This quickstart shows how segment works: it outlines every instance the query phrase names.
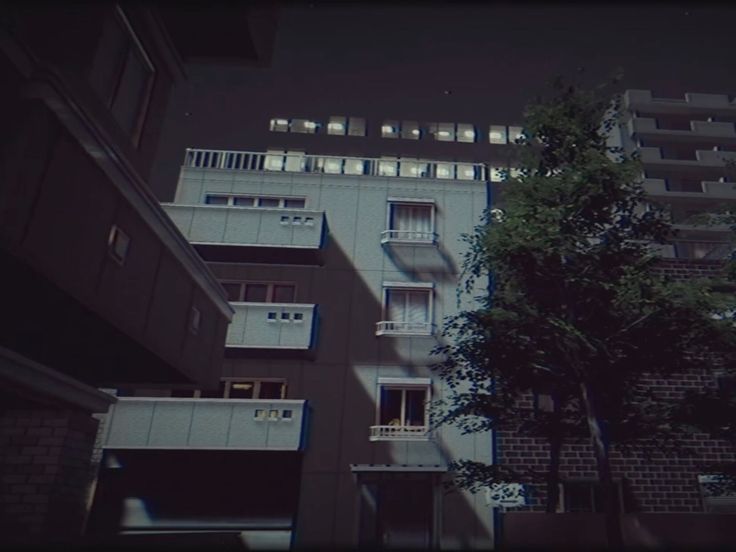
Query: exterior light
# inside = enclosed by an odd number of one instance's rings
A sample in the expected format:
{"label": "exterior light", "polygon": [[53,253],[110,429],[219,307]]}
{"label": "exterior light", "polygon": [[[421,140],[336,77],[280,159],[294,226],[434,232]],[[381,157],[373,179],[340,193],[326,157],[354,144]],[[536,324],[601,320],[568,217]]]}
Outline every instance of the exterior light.
{"label": "exterior light", "polygon": [[411,132],[413,135],[418,136],[420,133],[421,132],[417,129],[413,129]]}

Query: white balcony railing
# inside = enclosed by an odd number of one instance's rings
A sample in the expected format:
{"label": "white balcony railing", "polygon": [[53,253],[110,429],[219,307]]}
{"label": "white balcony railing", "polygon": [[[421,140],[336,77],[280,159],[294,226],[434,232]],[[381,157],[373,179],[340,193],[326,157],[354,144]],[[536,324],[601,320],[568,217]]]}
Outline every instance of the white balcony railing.
{"label": "white balcony railing", "polygon": [[310,304],[231,302],[231,305],[235,312],[227,333],[226,347],[261,349],[280,349],[309,350],[314,346],[316,315],[316,305]]}
{"label": "white balcony railing", "polygon": [[404,178],[423,178],[453,180],[485,181],[487,177],[486,165],[477,163],[458,163],[399,158],[395,159],[354,157],[320,156],[291,153],[190,149],[186,151],[184,165],[188,167],[227,170],[242,170],[288,172],[378,176],[396,176]]}
{"label": "white balcony railing", "polygon": [[108,413],[103,447],[108,448],[146,449],[299,450],[302,446],[306,400],[248,399],[206,399],[182,398],[119,397]]}
{"label": "white balcony railing", "polygon": [[370,427],[370,435],[369,440],[373,441],[386,440],[429,440],[429,428],[426,426],[411,426],[389,425],[377,425]]}
{"label": "white balcony railing", "polygon": [[386,321],[381,321],[376,324],[376,335],[419,336],[425,336],[434,334],[434,324],[427,322]]}
{"label": "white balcony railing", "polygon": [[434,232],[426,232],[410,230],[386,230],[381,233],[381,243],[389,243],[393,242],[414,244],[419,245],[435,245],[437,241],[437,234]]}

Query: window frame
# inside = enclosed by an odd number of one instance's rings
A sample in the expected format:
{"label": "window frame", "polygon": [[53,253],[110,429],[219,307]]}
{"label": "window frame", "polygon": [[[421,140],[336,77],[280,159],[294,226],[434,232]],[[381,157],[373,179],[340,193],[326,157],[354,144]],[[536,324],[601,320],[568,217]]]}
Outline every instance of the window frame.
{"label": "window frame", "polygon": [[[425,337],[434,335],[434,284],[421,282],[384,282],[382,286],[382,307],[381,320],[376,323],[376,336],[418,336]],[[419,292],[427,293],[427,322],[425,323],[427,327],[425,331],[417,330],[404,330],[392,328],[388,325],[401,322],[388,319],[389,311],[389,303],[388,305],[389,293],[391,290],[396,291]]]}
{"label": "window frame", "polygon": [[[399,198],[389,197],[387,200],[387,205],[385,229],[381,234],[381,243],[399,243],[415,245],[436,245],[438,238],[436,231],[436,205],[434,199],[416,198]],[[430,213],[430,218],[429,222],[430,230],[424,234],[429,234],[428,238],[402,238],[394,235],[394,233],[402,231],[392,228],[394,209],[397,206],[404,206],[416,208],[424,207],[429,209]]]}
{"label": "window frame", "polygon": [[[376,384],[376,410],[373,424],[370,429],[369,441],[399,440],[424,441],[430,440],[430,416],[429,407],[432,397],[432,383],[431,378],[379,377]],[[381,425],[381,399],[384,390],[402,390],[401,417],[405,422],[406,416],[406,391],[424,390],[424,424],[420,426],[412,426],[404,424],[394,425]],[[408,428],[420,428],[420,430],[414,429],[409,430]]]}
{"label": "window frame", "polygon": [[[240,400],[285,400],[288,394],[288,381],[284,378],[270,378],[266,377],[262,378],[230,377],[225,377],[220,380],[225,384],[223,392],[223,398],[231,400],[230,393],[233,383],[253,383],[254,385],[253,397],[249,399],[239,399]],[[281,396],[279,399],[270,399],[260,397],[261,383],[282,383]],[[239,398],[231,398],[235,401]]]}
{"label": "window frame", "polygon": [[[307,198],[303,196],[279,196],[252,194],[239,194],[216,192],[205,192],[203,204],[215,207],[233,207],[242,208],[265,209],[307,209]],[[252,198],[254,201],[254,205],[246,206],[240,205],[236,205],[235,201],[240,198]],[[265,199],[275,199],[279,201],[279,206],[260,206],[260,201]],[[211,197],[224,198],[228,199],[226,204],[213,204],[206,201]],[[286,206],[286,202],[291,200],[301,200],[305,202],[303,207]]]}
{"label": "window frame", "polygon": [[[118,4],[115,8],[114,20],[122,29],[128,39],[125,49],[125,55],[115,74],[115,82],[111,87],[109,94],[105,99],[105,103],[115,121],[124,133],[129,135],[135,147],[139,147],[143,132],[144,123],[148,114],[157,72],[150,56],[122,8]],[[127,58],[132,50],[139,56],[147,72],[145,83],[141,89],[139,103],[130,132],[126,131],[112,110],[120,90],[127,63]]]}
{"label": "window frame", "polygon": [[[247,280],[230,280],[224,279],[219,281],[220,284],[236,284],[240,286],[239,293],[239,301],[228,301],[232,303],[274,304],[279,304],[290,305],[297,304],[297,285],[295,282],[287,281],[269,281]],[[267,300],[262,302],[245,301],[245,292],[247,285],[267,285]],[[294,291],[293,295],[294,299],[292,303],[277,303],[273,301],[274,290],[276,286],[291,286]]]}
{"label": "window frame", "polygon": [[[595,511],[595,496],[596,486],[599,486],[599,481],[595,479],[585,478],[579,479],[570,479],[558,483],[559,489],[559,497],[556,509],[556,513],[603,513]],[[565,484],[584,484],[588,486],[589,496],[591,509],[583,512],[571,512],[567,510]],[[625,513],[625,508],[623,480],[614,480],[613,483],[616,490],[619,513]]]}

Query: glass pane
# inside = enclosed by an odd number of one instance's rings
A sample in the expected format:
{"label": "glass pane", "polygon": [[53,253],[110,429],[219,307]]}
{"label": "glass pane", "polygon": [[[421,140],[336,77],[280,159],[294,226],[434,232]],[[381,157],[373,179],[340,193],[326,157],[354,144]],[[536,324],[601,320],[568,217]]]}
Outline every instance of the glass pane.
{"label": "glass pane", "polygon": [[364,118],[354,117],[349,117],[348,135],[353,136],[365,136],[366,132],[366,126]]}
{"label": "glass pane", "polygon": [[388,290],[387,294],[388,308],[387,310],[388,320],[399,322],[405,320],[405,312],[406,308],[407,292],[399,290]]}
{"label": "glass pane", "polygon": [[421,326],[427,322],[428,322],[428,293],[424,292],[410,292],[406,317],[408,322]]}
{"label": "glass pane", "polygon": [[242,398],[244,399],[253,398],[254,388],[254,382],[232,382],[230,387],[230,391],[229,398]]}
{"label": "glass pane", "polygon": [[247,284],[245,292],[245,302],[267,302],[268,285],[264,284]]}
{"label": "glass pane", "polygon": [[216,390],[201,390],[201,398],[223,398],[224,396],[225,382],[220,382]]}
{"label": "glass pane", "polygon": [[295,287],[292,285],[274,285],[273,296],[272,302],[279,303],[293,303],[295,295]]}
{"label": "glass pane", "polygon": [[305,199],[286,199],[285,202],[285,207],[290,208],[304,208],[305,206]]}
{"label": "glass pane", "polygon": [[215,205],[228,205],[228,197],[226,196],[207,195],[205,201],[206,204]]}
{"label": "glass pane", "polygon": [[388,389],[382,386],[381,391],[380,416],[380,425],[401,425],[401,407],[403,390],[399,389]]}
{"label": "glass pane", "polygon": [[346,135],[346,118],[341,116],[330,116],[327,129],[329,134],[334,135]]}
{"label": "glass pane", "polygon": [[258,202],[258,206],[263,207],[279,207],[280,201],[279,199],[275,198],[259,198]]}
{"label": "glass pane", "polygon": [[248,197],[240,196],[234,198],[234,204],[237,206],[249,206],[249,207],[254,205],[254,198],[252,197]]}
{"label": "glass pane", "polygon": [[223,283],[221,284],[226,293],[227,293],[228,301],[235,301],[233,302],[241,301],[240,295],[241,291],[241,284],[237,283]]}
{"label": "glass pane", "polygon": [[408,389],[404,392],[406,393],[405,402],[405,426],[425,426],[425,411],[426,389]]}
{"label": "glass pane", "polygon": [[285,394],[285,384],[282,382],[276,382],[262,381],[260,384],[260,393],[258,398],[263,399],[280,399],[284,398]]}

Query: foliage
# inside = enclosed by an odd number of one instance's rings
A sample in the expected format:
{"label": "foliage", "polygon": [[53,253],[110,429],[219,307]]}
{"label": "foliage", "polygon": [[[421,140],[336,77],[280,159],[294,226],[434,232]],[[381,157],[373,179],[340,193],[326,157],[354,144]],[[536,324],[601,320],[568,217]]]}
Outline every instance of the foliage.
{"label": "foliage", "polygon": [[[521,176],[506,180],[502,214],[488,212],[481,224],[465,238],[468,248],[464,264],[464,292],[472,294],[488,280],[488,289],[475,296],[477,307],[448,318],[444,331],[447,344],[434,350],[443,359],[434,367],[455,393],[443,404],[435,422],[456,424],[465,432],[503,429],[551,440],[591,439],[604,443],[603,462],[610,442],[624,450],[680,449],[677,436],[687,425],[674,423],[674,406],[665,404],[646,386],[646,378],[693,370],[709,370],[714,363],[727,366],[735,344],[733,321],[712,317],[730,308],[730,299],[703,282],[676,283],[660,275],[656,269],[658,258],[652,244],[663,244],[672,236],[671,226],[660,208],[645,209],[640,163],[606,141],[618,122],[618,100],[604,87],[590,91],[556,81],[552,98],[535,102],[525,113],[525,135],[518,142],[522,150]],[[509,481],[517,475],[469,462],[457,464],[460,485],[470,488],[500,480]],[[549,413],[524,406],[522,399],[531,392],[550,394],[556,407]]]}

